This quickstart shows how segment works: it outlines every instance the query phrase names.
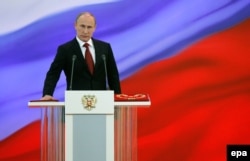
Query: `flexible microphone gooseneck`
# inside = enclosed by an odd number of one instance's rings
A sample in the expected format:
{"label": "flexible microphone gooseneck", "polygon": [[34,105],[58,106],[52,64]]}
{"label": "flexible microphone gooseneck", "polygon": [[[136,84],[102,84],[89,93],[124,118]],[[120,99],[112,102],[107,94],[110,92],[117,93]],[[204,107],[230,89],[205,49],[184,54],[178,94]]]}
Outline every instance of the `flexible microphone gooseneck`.
{"label": "flexible microphone gooseneck", "polygon": [[108,89],[108,85],[107,72],[106,58],[105,53],[104,55],[103,53],[102,58],[104,62],[105,75],[106,85],[106,89]]}
{"label": "flexible microphone gooseneck", "polygon": [[72,90],[72,86],[73,78],[74,67],[75,61],[77,57],[78,56],[74,55],[72,57],[72,63],[71,72],[70,85],[69,90]]}

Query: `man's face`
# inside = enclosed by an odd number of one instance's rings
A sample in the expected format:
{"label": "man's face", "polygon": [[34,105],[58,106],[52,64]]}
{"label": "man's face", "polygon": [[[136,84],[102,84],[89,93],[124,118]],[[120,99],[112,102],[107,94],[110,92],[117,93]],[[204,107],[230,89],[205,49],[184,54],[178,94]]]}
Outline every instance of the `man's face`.
{"label": "man's face", "polygon": [[75,27],[76,33],[78,38],[83,41],[86,42],[91,38],[95,30],[96,26],[95,21],[93,17],[89,15],[81,15],[75,23]]}

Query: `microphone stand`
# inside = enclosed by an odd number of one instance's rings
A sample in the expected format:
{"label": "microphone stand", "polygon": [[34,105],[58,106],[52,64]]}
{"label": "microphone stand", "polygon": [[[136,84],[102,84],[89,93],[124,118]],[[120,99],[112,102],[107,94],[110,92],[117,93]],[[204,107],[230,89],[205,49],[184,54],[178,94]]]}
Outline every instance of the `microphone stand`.
{"label": "microphone stand", "polygon": [[77,56],[75,55],[73,55],[72,58],[72,66],[71,70],[72,68],[71,72],[70,85],[69,90],[72,90],[73,74],[75,61]]}
{"label": "microphone stand", "polygon": [[106,57],[103,53],[102,57],[104,62],[105,76],[106,85],[106,89],[109,90],[108,80],[107,73],[107,68],[106,61]]}

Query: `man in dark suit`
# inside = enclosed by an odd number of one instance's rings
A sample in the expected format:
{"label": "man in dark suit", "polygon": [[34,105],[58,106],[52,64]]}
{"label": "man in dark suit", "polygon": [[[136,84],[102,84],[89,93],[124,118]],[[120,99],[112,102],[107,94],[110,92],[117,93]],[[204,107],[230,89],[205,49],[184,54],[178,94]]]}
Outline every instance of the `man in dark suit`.
{"label": "man in dark suit", "polygon": [[[118,94],[121,93],[120,83],[118,70],[112,50],[110,44],[93,38],[93,34],[96,28],[96,22],[95,18],[90,12],[85,12],[78,15],[75,22],[76,38],[58,47],[57,53],[47,73],[46,78],[44,84],[43,92],[43,96],[40,100],[54,100],[53,94],[61,73],[61,71],[64,71],[66,77],[67,85],[67,89],[76,90],[106,90],[106,84],[108,84],[110,90],[114,90],[114,93]],[[92,63],[93,69],[88,66],[88,60],[86,63],[87,55],[87,50]],[[74,69],[72,74],[72,65],[74,65]],[[107,77],[105,70],[105,63],[106,65]],[[73,73],[73,79],[71,77]],[[105,83],[107,79],[108,83]],[[87,46],[84,44],[87,43]]]}

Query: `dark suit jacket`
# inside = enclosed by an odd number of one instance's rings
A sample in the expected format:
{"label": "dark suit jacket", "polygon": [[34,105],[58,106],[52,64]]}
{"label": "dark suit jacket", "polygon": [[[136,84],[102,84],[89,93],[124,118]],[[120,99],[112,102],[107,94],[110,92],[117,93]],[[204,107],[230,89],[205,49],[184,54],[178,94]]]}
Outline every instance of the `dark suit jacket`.
{"label": "dark suit jacket", "polygon": [[47,74],[45,79],[43,91],[43,95],[53,95],[55,88],[60,76],[62,70],[64,72],[66,77],[67,85],[68,90],[70,86],[71,73],[72,67],[72,59],[73,55],[76,55],[76,59],[74,65],[73,77],[72,86],[72,90],[106,90],[106,82],[104,61],[102,55],[104,54],[106,58],[107,71],[107,75],[108,83],[110,90],[114,90],[115,93],[121,93],[119,75],[113,53],[110,44],[102,41],[98,40],[92,38],[94,47],[95,49],[96,61],[93,75],[91,75],[89,71],[83,55],[76,39],[76,38],[58,47],[57,53],[53,61]]}

